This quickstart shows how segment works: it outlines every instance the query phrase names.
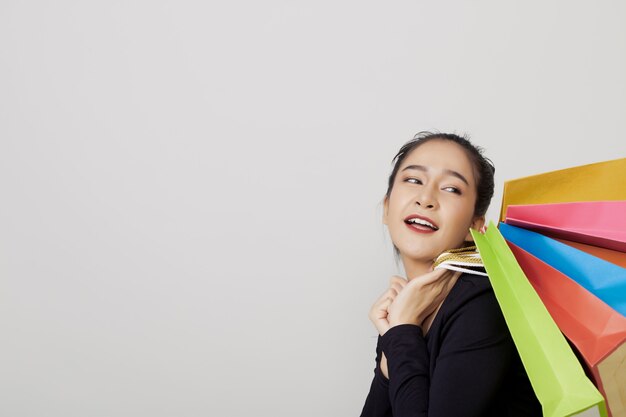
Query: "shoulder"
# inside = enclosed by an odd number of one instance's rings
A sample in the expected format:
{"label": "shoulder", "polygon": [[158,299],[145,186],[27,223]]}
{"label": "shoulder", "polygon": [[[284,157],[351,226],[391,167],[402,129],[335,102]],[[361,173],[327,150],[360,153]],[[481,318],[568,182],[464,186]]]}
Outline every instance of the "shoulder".
{"label": "shoulder", "polygon": [[498,304],[488,277],[462,273],[457,280],[442,306],[446,310],[455,310],[463,308],[469,304],[484,304],[489,305]]}
{"label": "shoulder", "polygon": [[473,339],[504,339],[511,338],[501,310],[490,283],[487,277],[468,274],[462,274],[441,307],[441,329],[444,333],[454,330],[463,334],[471,334]]}

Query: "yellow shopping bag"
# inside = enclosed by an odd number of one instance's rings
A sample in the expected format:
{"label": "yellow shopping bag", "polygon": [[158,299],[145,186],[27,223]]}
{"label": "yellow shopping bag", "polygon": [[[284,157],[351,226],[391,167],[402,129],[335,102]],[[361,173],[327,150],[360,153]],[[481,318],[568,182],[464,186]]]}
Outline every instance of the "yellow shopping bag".
{"label": "yellow shopping bag", "polygon": [[626,200],[626,158],[613,160],[559,170],[507,181],[504,185],[504,191],[500,215],[500,222],[505,220],[508,205],[559,203],[582,201],[599,201]]}

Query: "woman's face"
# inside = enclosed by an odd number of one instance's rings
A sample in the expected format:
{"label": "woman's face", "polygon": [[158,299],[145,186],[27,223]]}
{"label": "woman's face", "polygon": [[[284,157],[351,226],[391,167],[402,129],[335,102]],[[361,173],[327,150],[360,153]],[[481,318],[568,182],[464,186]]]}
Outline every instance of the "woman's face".
{"label": "woman's face", "polygon": [[469,227],[480,228],[484,223],[484,217],[474,218],[474,208],[477,196],[476,191],[476,181],[472,165],[463,148],[454,142],[434,139],[418,146],[405,158],[398,170],[390,196],[384,203],[383,223],[387,225],[392,240],[403,258],[407,257],[418,262],[430,262],[445,250],[461,247],[464,240],[469,239]]}

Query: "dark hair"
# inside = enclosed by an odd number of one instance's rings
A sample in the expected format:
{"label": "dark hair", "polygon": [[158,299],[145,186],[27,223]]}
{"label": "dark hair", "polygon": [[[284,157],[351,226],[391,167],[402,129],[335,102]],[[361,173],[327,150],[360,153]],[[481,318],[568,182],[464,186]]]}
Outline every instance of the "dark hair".
{"label": "dark hair", "polygon": [[[389,199],[399,169],[406,157],[414,150],[418,147],[430,141],[435,140],[451,141],[462,147],[474,168],[474,175],[476,179],[477,196],[474,209],[474,217],[482,216],[486,213],[494,193],[494,181],[495,167],[492,161],[483,155],[483,148],[472,144],[467,136],[460,136],[456,134],[432,132],[423,131],[415,135],[413,139],[404,144],[394,158],[392,159],[393,169],[389,177],[387,191],[385,195],[385,199]],[[393,245],[397,256],[399,250]]]}

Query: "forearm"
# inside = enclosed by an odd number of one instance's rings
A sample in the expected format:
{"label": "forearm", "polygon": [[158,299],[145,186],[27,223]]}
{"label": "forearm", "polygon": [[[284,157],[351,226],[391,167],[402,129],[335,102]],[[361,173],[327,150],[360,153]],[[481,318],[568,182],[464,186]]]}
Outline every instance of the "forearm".
{"label": "forearm", "polygon": [[386,356],[389,376],[389,397],[394,417],[422,417],[428,415],[429,390],[429,364],[428,353],[425,340],[422,333],[422,329],[418,326],[409,324],[405,324],[391,327],[381,339],[382,349]]}
{"label": "forearm", "polygon": [[368,394],[360,416],[363,417],[391,417],[391,406],[388,393],[388,380],[382,372],[380,367],[382,358],[381,337],[379,336],[376,350],[377,354],[375,362],[374,377],[370,386],[370,390]]}

